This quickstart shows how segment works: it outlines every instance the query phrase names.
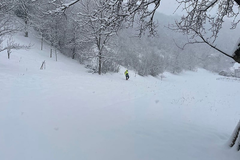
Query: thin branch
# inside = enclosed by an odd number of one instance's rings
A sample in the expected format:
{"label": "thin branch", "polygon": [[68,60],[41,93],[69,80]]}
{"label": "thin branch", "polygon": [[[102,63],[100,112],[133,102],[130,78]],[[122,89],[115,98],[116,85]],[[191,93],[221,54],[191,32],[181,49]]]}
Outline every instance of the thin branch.
{"label": "thin branch", "polygon": [[193,29],[192,29],[203,41],[205,43],[214,49],[218,51],[226,56],[231,58],[234,59],[234,57],[221,50],[207,41],[203,36],[202,34]]}
{"label": "thin branch", "polygon": [[184,49],[187,45],[196,44],[203,44],[204,42],[195,41],[193,42],[189,41],[182,46],[182,47],[177,44],[175,40],[176,39],[173,39],[174,43],[179,49],[184,50]]}

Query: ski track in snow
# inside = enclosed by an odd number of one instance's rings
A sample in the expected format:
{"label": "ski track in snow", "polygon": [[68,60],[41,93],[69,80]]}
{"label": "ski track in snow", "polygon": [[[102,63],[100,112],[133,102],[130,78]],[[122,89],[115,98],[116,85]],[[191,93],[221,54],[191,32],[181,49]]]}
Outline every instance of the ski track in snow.
{"label": "ski track in snow", "polygon": [[[157,160],[161,159],[176,160],[215,160],[235,160],[239,159],[240,153],[226,147],[226,143],[239,119],[240,113],[239,103],[240,85],[239,81],[222,80],[222,77],[201,69],[196,72],[186,72],[179,75],[173,75],[165,72],[166,77],[162,82],[159,78],[135,76],[131,70],[129,81],[124,80],[123,68],[119,73],[102,75],[89,74],[85,68],[74,61],[60,54],[56,63],[54,58],[48,58],[49,47],[45,45],[43,51],[39,50],[40,42],[33,38],[27,38],[16,36],[16,41],[27,44],[35,42],[33,48],[27,51],[23,50],[13,51],[9,61],[5,52],[0,54],[0,160],[7,160],[113,160]],[[46,70],[40,70],[41,63],[46,60]]]}

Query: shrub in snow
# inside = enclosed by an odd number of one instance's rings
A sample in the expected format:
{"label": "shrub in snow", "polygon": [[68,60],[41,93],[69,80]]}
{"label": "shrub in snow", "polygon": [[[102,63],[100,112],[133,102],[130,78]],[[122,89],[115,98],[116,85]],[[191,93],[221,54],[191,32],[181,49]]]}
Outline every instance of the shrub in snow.
{"label": "shrub in snow", "polygon": [[233,73],[230,73],[226,71],[223,71],[219,72],[219,75],[229,77],[234,76]]}

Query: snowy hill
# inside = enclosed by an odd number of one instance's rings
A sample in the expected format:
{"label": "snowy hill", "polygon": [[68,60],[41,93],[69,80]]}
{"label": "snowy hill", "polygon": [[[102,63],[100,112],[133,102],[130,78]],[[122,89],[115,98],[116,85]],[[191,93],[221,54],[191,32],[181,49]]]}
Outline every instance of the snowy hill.
{"label": "snowy hill", "polygon": [[[227,79],[201,69],[196,72],[186,72],[180,75],[164,74],[166,78],[141,77],[130,71],[130,81],[125,81],[123,71],[116,74],[97,75],[88,73],[86,69],[77,62],[58,53],[58,61],[49,58],[49,47],[45,45],[44,51],[40,51],[40,42],[34,38],[28,38],[16,36],[14,41],[24,44],[35,44],[30,50],[23,50],[13,51],[9,61],[6,53],[1,53],[0,60],[0,160],[7,160],[161,160],[239,160],[240,153],[225,146],[240,118],[239,98],[240,92],[240,81]],[[40,66],[45,59],[47,68],[40,71]]]}

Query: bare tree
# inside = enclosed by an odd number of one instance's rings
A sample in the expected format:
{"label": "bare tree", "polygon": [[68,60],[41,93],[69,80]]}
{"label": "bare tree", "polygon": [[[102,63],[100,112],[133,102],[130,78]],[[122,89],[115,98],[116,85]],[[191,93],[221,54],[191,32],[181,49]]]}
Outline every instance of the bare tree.
{"label": "bare tree", "polygon": [[[100,6],[100,10],[96,10],[95,14],[96,14],[100,13],[97,11],[104,11],[109,10],[109,7],[111,7],[111,18],[112,22],[120,21],[123,22],[128,22],[129,25],[131,25],[137,20],[141,23],[139,28],[140,34],[144,31],[148,29],[151,34],[155,34],[155,30],[154,29],[156,26],[153,20],[154,16],[155,13],[160,4],[160,0],[126,0],[128,1],[122,0],[104,0],[104,5]],[[52,13],[64,13],[67,9],[76,4],[85,1],[83,0],[72,0],[71,2],[67,3],[61,3],[61,5],[54,4],[57,6],[55,10],[49,12]],[[50,2],[53,3],[55,2]]]}
{"label": "bare tree", "polygon": [[43,42],[44,40],[48,43],[50,44],[50,55],[51,59],[53,55],[53,51],[55,48],[55,56],[56,54],[56,49],[61,45],[64,38],[64,36],[66,32],[64,28],[67,28],[67,23],[66,18],[64,14],[49,14],[48,11],[53,9],[56,8],[55,4],[61,4],[59,0],[54,1],[54,3],[49,2],[49,3],[43,0],[39,0],[35,2],[38,5],[34,7],[35,9],[33,12],[34,16],[31,16],[31,24],[35,30],[39,32],[41,40],[41,51],[43,48]]}
{"label": "bare tree", "polygon": [[78,18],[78,22],[80,26],[83,33],[82,34],[83,38],[82,40],[83,42],[92,41],[94,42],[95,49],[97,53],[95,54],[97,55],[92,55],[94,59],[96,56],[98,60],[97,70],[99,75],[100,74],[102,73],[102,66],[104,62],[108,57],[106,55],[108,49],[107,48],[110,38],[114,36],[122,26],[122,21],[118,19],[116,19],[115,14],[116,9],[117,9],[115,5],[111,5],[104,0],[83,0],[78,4],[80,4],[80,8],[78,12],[77,11]]}
{"label": "bare tree", "polygon": [[[28,49],[32,46],[29,44],[28,46],[19,44],[14,42],[15,41],[11,38],[13,37],[9,37],[9,39],[7,41],[7,45],[3,47],[0,47],[0,52],[2,52],[6,50],[7,51],[8,59],[10,59],[10,57],[12,50],[27,49]],[[0,41],[0,45],[1,43],[3,41]]]}
{"label": "bare tree", "polygon": [[[224,21],[224,18],[228,18],[232,19],[232,29],[236,28],[237,24],[240,22],[239,15],[240,0],[190,0],[176,0],[179,4],[179,9],[183,9],[186,13],[182,18],[180,22],[176,22],[176,29],[186,34],[191,34],[191,39],[190,44],[195,43],[205,43],[207,44],[221,53],[231,58],[237,62],[240,62],[240,40],[237,44],[236,50],[232,53],[227,53],[218,48],[214,43],[216,39]],[[109,5],[117,8],[113,11],[115,12],[114,20],[121,20],[127,22],[131,24],[138,19],[140,22],[140,35],[144,30],[149,29],[150,33],[154,35],[154,27],[153,18],[157,8],[159,7],[161,0],[105,0],[105,6]],[[70,7],[83,0],[73,0],[68,3],[62,3],[53,11],[56,13],[63,12]],[[205,33],[209,31],[213,34],[206,38]],[[214,10],[217,12],[211,15],[209,12]],[[209,27],[205,26],[209,23]]]}
{"label": "bare tree", "polygon": [[33,14],[35,9],[36,9],[37,4],[36,1],[30,0],[16,0],[15,5],[15,14],[19,17],[23,19],[24,23],[24,27],[25,35],[23,36],[28,37],[28,29],[30,25],[31,21],[33,18],[34,14]]}
{"label": "bare tree", "polygon": [[72,57],[72,59],[77,59],[79,58],[80,63],[83,63],[84,59],[87,58],[84,54],[85,54],[84,49],[90,48],[89,47],[88,43],[92,43],[92,40],[84,36],[88,35],[84,32],[86,32],[85,27],[82,27],[82,21],[81,17],[83,17],[76,14],[79,12],[81,5],[79,6],[76,5],[66,12],[65,12],[67,21],[67,25],[65,25],[65,33],[66,31],[65,38],[64,36],[65,41],[64,45],[60,45],[60,48],[64,47],[68,50],[70,51],[68,55]]}
{"label": "bare tree", "polygon": [[[224,0],[226,1],[218,0],[210,0],[212,1],[204,0],[177,0],[179,4],[179,9],[181,7],[186,14],[182,17],[180,21],[176,21],[176,26],[172,28],[175,29],[185,34],[190,35],[189,44],[196,43],[204,43],[208,45],[226,56],[231,58],[236,61],[240,63],[240,50],[238,47],[234,53],[229,52],[228,54],[215,45],[215,40],[216,40],[224,22],[225,18],[232,19],[232,29],[235,29],[240,21],[239,13],[240,13],[240,0]],[[240,46],[240,42],[236,43]],[[216,10],[216,13],[212,12]]]}
{"label": "bare tree", "polygon": [[[25,48],[26,49],[30,47],[30,44],[29,46],[25,46],[15,43],[11,37],[11,34],[16,32],[17,31],[21,29],[16,25],[15,20],[14,14],[13,14],[15,6],[16,5],[14,0],[2,0],[0,4],[0,52],[7,50],[8,58],[9,59],[10,59],[10,55],[12,50],[15,49],[21,49]],[[6,46],[2,46],[2,42],[8,37],[9,37],[9,39]]]}
{"label": "bare tree", "polygon": [[14,6],[14,1],[12,0],[3,0],[2,2],[1,0],[0,7],[0,38],[2,38],[6,35],[8,35],[17,31],[19,29],[14,25],[12,24],[16,24],[14,22],[13,9],[15,5]]}

